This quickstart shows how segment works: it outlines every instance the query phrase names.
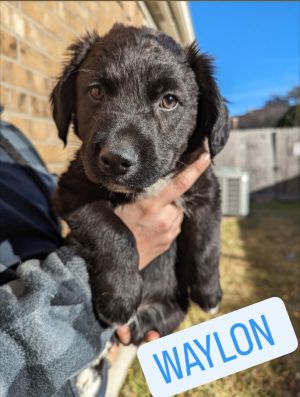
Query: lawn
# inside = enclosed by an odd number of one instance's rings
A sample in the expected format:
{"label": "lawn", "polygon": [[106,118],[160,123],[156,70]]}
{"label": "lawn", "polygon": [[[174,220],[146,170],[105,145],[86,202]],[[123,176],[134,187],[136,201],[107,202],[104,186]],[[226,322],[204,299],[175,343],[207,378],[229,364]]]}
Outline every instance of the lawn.
{"label": "lawn", "polygon": [[[271,202],[252,205],[250,216],[244,219],[232,218],[224,218],[222,224],[221,281],[224,293],[220,314],[224,314],[272,296],[281,297],[285,302],[298,338],[300,333],[300,203],[289,203]],[[300,356],[298,348],[297,352],[227,377],[184,393],[177,396],[185,397],[300,397]],[[137,360],[135,360],[127,375],[126,380],[119,397],[146,397],[150,396],[145,380]],[[191,309],[181,328],[185,328],[212,318],[214,316],[203,313],[195,304]]]}

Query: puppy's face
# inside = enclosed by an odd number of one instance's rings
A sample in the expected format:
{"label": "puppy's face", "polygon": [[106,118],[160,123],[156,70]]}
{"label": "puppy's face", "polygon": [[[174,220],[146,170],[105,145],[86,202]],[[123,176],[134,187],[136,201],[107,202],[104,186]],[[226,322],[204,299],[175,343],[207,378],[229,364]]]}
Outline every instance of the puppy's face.
{"label": "puppy's face", "polygon": [[[133,192],[142,190],[174,170],[184,152],[195,149],[201,145],[205,136],[212,135],[211,123],[217,123],[222,102],[212,77],[208,60],[204,57],[201,65],[197,64],[197,55],[194,49],[184,50],[169,37],[149,29],[126,28],[118,25],[105,37],[89,36],[72,47],[73,56],[52,94],[54,116],[61,138],[65,139],[68,125],[72,117],[76,133],[82,141],[81,156],[87,177],[93,182],[104,185],[108,190],[122,192]],[[200,68],[198,72],[205,80],[202,88],[195,68]],[[204,99],[207,103],[202,108],[208,114],[202,114],[199,105]],[[203,131],[195,132],[198,124],[202,125]],[[69,112],[69,122],[64,119]],[[210,97],[204,98],[205,91]],[[227,121],[225,113],[223,121]]]}
{"label": "puppy's face", "polygon": [[111,190],[122,191],[142,189],[152,184],[162,176],[168,174],[175,166],[181,154],[186,150],[188,141],[196,125],[198,88],[193,70],[186,64],[183,53],[176,56],[150,37],[137,40],[128,40],[127,36],[118,36],[111,34],[94,45],[80,67],[76,84],[77,101],[76,108],[77,131],[83,142],[81,151],[82,159],[87,176],[94,182],[102,184]]}

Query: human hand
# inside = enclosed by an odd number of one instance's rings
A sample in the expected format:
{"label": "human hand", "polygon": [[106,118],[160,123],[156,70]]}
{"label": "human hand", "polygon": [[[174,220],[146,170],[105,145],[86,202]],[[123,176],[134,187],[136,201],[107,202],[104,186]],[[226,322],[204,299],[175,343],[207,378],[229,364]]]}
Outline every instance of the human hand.
{"label": "human hand", "polygon": [[[183,217],[183,211],[171,204],[173,202],[188,190],[207,168],[210,163],[210,156],[206,153],[174,178],[168,184],[160,193],[157,197],[143,199],[136,203],[123,206],[116,209],[116,213],[130,229],[136,238],[138,251],[140,256],[140,263],[139,268],[142,269],[156,257],[166,251],[180,231],[180,227]],[[121,326],[117,329],[116,333],[120,342],[126,345],[130,344],[131,336],[129,326],[126,324]],[[145,343],[160,338],[158,331],[151,330],[146,334]],[[169,217],[172,212],[172,218]]]}
{"label": "human hand", "polygon": [[[119,340],[122,344],[126,345],[130,344],[131,340],[131,336],[130,329],[128,325],[123,325],[117,328],[116,334]],[[144,340],[145,342],[149,342],[159,338],[160,336],[158,332],[153,330],[148,332]]]}
{"label": "human hand", "polygon": [[162,190],[157,197],[145,198],[131,204],[127,204],[116,208],[115,212],[132,232],[136,240],[137,250],[139,254],[139,265],[140,271],[154,259],[169,249],[170,246],[180,232],[180,227],[184,216],[183,209],[177,207],[172,203],[186,192],[208,167],[210,163],[210,158],[208,153],[203,153],[201,157],[172,179]]}

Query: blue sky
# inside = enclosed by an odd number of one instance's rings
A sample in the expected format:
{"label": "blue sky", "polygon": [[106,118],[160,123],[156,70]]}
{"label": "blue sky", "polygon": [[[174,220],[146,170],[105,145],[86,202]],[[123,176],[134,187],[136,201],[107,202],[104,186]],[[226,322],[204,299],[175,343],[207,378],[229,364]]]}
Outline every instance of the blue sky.
{"label": "blue sky", "polygon": [[266,2],[242,1],[238,2],[230,1],[195,1],[189,3],[196,37],[202,51],[207,52],[214,56],[216,61],[216,76],[223,95],[232,102],[229,106],[231,115],[238,115],[252,109],[261,107],[268,98],[274,94],[282,95],[295,85],[299,84],[300,30],[299,26],[300,8],[299,2],[280,1],[276,2],[270,1]]}

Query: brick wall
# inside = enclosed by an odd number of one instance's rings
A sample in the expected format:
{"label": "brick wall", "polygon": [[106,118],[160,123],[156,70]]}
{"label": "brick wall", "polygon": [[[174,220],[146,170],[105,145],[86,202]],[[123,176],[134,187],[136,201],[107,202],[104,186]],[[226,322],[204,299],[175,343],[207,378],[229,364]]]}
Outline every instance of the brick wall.
{"label": "brick wall", "polygon": [[131,1],[0,1],[0,32],[1,44],[0,67],[0,103],[6,107],[1,119],[11,122],[22,130],[31,140],[48,166],[51,172],[60,173],[64,170],[74,151],[80,145],[74,134],[69,140],[68,148],[64,150],[62,144],[57,137],[56,128],[51,118],[48,97],[60,69],[65,49],[74,39],[89,30],[95,29],[101,34],[106,33],[115,22],[139,26],[147,24],[143,14],[137,2]]}

